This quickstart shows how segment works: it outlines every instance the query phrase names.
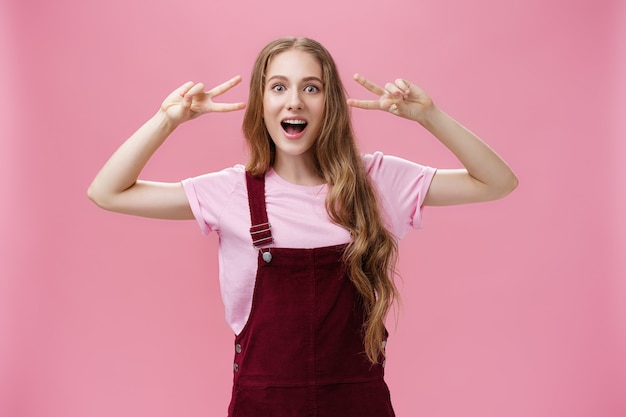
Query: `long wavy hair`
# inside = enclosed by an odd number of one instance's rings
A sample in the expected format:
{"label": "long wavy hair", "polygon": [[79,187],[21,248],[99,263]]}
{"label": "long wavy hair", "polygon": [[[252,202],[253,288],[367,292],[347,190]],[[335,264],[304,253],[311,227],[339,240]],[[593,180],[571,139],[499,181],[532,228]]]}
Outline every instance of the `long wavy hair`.
{"label": "long wavy hair", "polygon": [[242,128],[250,149],[250,157],[246,169],[256,176],[262,175],[274,164],[275,146],[263,121],[263,97],[265,85],[265,74],[269,61],[279,53],[292,49],[305,51],[315,57],[321,65],[325,100],[322,123],[318,137],[313,146],[317,171],[329,186],[325,203],[330,219],[350,232],[352,238],[343,255],[349,276],[362,298],[365,315],[363,330],[365,352],[371,363],[377,363],[384,357],[383,340],[386,336],[384,320],[398,293],[393,280],[397,256],[397,242],[383,224],[376,193],[370,181],[357,148],[344,88],[332,56],[320,43],[308,38],[287,37],[272,41],[260,53],[253,67],[250,84],[250,91]]}

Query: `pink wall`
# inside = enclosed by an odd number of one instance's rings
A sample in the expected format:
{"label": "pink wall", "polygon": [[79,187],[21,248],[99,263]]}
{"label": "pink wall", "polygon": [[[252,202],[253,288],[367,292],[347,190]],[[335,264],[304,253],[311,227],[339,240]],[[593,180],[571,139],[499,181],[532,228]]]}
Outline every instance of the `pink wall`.
{"label": "pink wall", "polygon": [[[401,75],[423,86],[443,108],[484,137],[513,166],[522,183],[508,199],[482,205],[426,210],[426,229],[411,234],[402,242],[401,263],[403,304],[389,350],[388,380],[398,416],[616,417],[626,415],[626,328],[624,248],[626,244],[623,114],[626,109],[624,2],[612,1],[521,0],[344,2],[321,0],[311,3],[268,1],[101,1],[69,0],[29,2],[5,0],[0,4],[1,120],[0,182],[3,196],[0,212],[0,415],[9,417],[200,416],[225,415],[231,382],[231,334],[224,321],[216,280],[216,237],[202,238],[195,224],[131,218],[100,211],[85,198],[86,188],[99,167],[122,140],[151,115],[167,92],[188,79],[214,84],[240,72],[246,81],[255,55],[267,41],[289,33],[320,39],[333,53],[353,96],[361,93],[349,80],[355,71],[382,83]],[[241,114],[211,115],[181,128],[147,167],[145,177],[173,181],[242,161]],[[449,154],[419,128],[385,114],[354,112],[355,122],[364,152],[377,149],[440,167],[457,166]],[[224,97],[234,101],[246,99],[245,86]]]}

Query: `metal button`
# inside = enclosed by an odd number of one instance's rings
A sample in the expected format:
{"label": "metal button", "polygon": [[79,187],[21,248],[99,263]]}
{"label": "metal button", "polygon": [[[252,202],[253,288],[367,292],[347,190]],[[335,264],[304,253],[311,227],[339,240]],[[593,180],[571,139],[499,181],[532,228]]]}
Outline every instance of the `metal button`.
{"label": "metal button", "polygon": [[242,348],[241,344],[237,344],[236,343],[235,348],[236,353],[240,353],[242,352]]}
{"label": "metal button", "polygon": [[236,362],[234,365],[234,371],[237,372],[238,372],[239,368],[239,366]]}

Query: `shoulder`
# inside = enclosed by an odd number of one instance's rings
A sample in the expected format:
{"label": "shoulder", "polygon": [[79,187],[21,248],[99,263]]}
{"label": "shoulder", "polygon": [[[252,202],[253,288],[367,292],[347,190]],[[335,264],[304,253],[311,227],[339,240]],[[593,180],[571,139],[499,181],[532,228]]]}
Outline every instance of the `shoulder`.
{"label": "shoulder", "polygon": [[389,229],[398,237],[402,237],[410,228],[418,228],[422,226],[421,208],[435,173],[435,169],[400,157],[385,155],[381,152],[363,155],[364,166],[379,196]]}
{"label": "shoulder", "polygon": [[214,203],[227,200],[234,193],[241,192],[245,192],[245,166],[238,164],[218,171],[207,173],[194,177],[188,178],[182,181],[184,187],[188,197],[194,196],[199,200],[210,201]]}
{"label": "shoulder", "polygon": [[223,226],[223,214],[233,211],[236,206],[247,206],[247,194],[245,184],[245,167],[240,164],[235,166],[183,180],[182,184],[193,213],[199,224],[203,233],[207,234],[210,230],[221,230]]}
{"label": "shoulder", "polygon": [[409,175],[412,176],[419,176],[423,175],[430,176],[434,173],[435,169],[431,167],[396,156],[383,154],[382,152],[377,151],[370,154],[363,154],[362,158],[365,170],[372,179],[376,180],[382,177],[393,177]]}
{"label": "shoulder", "polygon": [[237,183],[241,183],[245,181],[245,168],[243,164],[238,164],[231,167],[225,168],[221,170],[203,174],[183,180],[183,183],[193,183],[194,187],[204,187],[208,186],[215,187],[217,186],[222,187],[231,187]]}

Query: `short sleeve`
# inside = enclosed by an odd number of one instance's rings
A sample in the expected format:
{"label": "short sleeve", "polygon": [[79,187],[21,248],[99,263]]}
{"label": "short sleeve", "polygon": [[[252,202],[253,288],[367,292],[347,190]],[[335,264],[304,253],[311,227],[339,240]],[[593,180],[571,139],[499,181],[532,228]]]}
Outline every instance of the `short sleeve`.
{"label": "short sleeve", "polygon": [[380,151],[375,153],[363,155],[365,167],[377,190],[384,212],[385,219],[395,236],[401,239],[411,228],[421,228],[423,224],[422,219],[423,203],[437,169],[390,155],[383,155]]}
{"label": "short sleeve", "polygon": [[236,166],[219,171],[198,176],[186,179],[181,182],[194,216],[203,234],[206,235],[212,231],[216,231],[220,229],[220,219],[223,212],[227,206],[231,196],[244,179],[245,169],[243,165],[236,165]]}

